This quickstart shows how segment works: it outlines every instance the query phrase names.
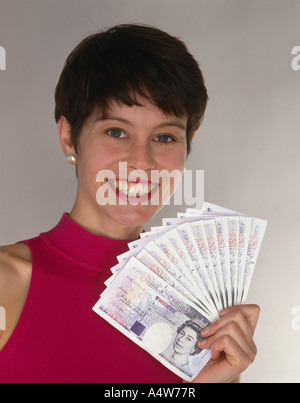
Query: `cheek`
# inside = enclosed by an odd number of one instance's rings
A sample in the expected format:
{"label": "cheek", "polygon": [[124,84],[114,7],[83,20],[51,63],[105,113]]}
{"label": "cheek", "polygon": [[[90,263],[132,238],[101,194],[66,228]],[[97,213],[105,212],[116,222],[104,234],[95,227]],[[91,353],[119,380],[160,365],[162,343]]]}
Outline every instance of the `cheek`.
{"label": "cheek", "polygon": [[183,347],[183,352],[186,353],[190,353],[193,349],[195,345],[195,343],[190,341],[191,340],[188,340],[184,339],[183,341],[182,339]]}
{"label": "cheek", "polygon": [[77,166],[78,178],[78,183],[79,187],[84,194],[93,200],[96,200],[97,192],[100,185],[102,184],[97,181],[97,176],[100,171],[108,168],[109,161],[108,160],[109,155],[101,152],[96,149],[90,148],[84,148],[81,152]]}
{"label": "cheek", "polygon": [[170,172],[174,170],[178,170],[182,171],[184,170],[187,156],[185,149],[184,149],[177,152],[162,154],[164,155],[159,156],[159,164],[163,169],[167,169]]}
{"label": "cheek", "polygon": [[162,157],[159,161],[159,173],[161,180],[160,203],[161,205],[165,205],[167,203],[174,193],[181,181],[183,172],[185,167],[185,159],[186,155],[185,152],[178,152],[176,153],[171,153]]}
{"label": "cheek", "polygon": [[111,168],[116,158],[112,155],[111,151],[107,149],[107,147],[92,143],[89,145],[81,148],[80,152],[80,156],[78,166],[78,175],[86,178],[88,176],[94,180],[96,179],[97,174],[100,170],[109,169]]}

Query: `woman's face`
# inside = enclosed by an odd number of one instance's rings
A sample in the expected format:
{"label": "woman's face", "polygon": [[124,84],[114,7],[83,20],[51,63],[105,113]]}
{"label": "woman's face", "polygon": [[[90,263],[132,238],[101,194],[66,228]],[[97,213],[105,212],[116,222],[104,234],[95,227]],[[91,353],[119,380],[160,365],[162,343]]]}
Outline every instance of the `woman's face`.
{"label": "woman's face", "polygon": [[174,341],[173,346],[174,350],[177,354],[184,355],[191,354],[198,340],[196,331],[194,330],[190,327],[186,326],[178,333]]}
{"label": "woman's face", "polygon": [[[183,172],[187,155],[186,132],[187,118],[181,118],[163,114],[161,110],[149,102],[145,101],[142,106],[127,106],[123,104],[113,103],[107,112],[105,116],[94,116],[88,119],[79,138],[78,151],[79,157],[77,166],[78,174],[78,200],[86,211],[92,211],[104,220],[108,225],[112,222],[123,226],[142,226],[152,218],[162,207],[162,196],[163,184],[155,179],[151,181],[151,173],[164,170],[171,172],[175,170]],[[142,170],[143,176],[142,184],[136,185],[137,180],[130,179],[119,173],[119,162],[126,162],[128,176],[138,170]],[[100,206],[96,198],[100,188],[109,190],[110,194],[114,194],[116,202]],[[108,181],[103,179],[99,182],[96,181],[97,175],[101,170],[110,170],[114,175],[117,181]],[[170,195],[174,192],[173,180],[171,184]],[[155,197],[156,203],[152,203],[151,196]],[[159,203],[157,203],[157,195],[159,191]]]}

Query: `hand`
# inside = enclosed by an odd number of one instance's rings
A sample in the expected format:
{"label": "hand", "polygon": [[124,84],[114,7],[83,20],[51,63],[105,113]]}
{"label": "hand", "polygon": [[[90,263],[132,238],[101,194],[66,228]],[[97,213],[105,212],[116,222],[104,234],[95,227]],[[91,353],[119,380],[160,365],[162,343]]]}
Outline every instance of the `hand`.
{"label": "hand", "polygon": [[209,326],[202,330],[201,335],[207,339],[198,342],[198,346],[202,349],[211,348],[212,352],[212,359],[194,380],[193,383],[229,383],[239,376],[254,361],[257,351],[253,338],[254,332],[259,318],[260,308],[256,305],[240,305],[228,308],[220,312],[220,319],[210,324]]}

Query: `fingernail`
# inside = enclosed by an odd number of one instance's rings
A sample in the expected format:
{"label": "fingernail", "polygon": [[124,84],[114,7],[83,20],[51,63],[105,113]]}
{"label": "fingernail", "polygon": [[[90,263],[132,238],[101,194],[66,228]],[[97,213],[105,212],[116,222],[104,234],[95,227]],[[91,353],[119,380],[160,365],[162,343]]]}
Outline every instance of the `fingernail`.
{"label": "fingernail", "polygon": [[207,340],[206,339],[202,339],[204,340],[200,340],[198,343],[198,347],[199,345],[200,347],[205,345],[207,342]]}
{"label": "fingernail", "polygon": [[204,336],[208,334],[210,330],[209,326],[207,326],[207,327],[201,330],[201,335]]}
{"label": "fingernail", "polygon": [[221,310],[219,313],[220,316],[223,316],[227,314],[228,312],[229,314],[229,309],[226,308],[226,309]]}

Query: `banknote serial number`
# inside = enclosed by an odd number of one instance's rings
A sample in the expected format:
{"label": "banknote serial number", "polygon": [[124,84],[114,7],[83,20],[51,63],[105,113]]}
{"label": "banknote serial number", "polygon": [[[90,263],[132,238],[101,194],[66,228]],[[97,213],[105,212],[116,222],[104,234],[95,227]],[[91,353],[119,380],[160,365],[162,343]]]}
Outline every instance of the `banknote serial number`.
{"label": "banknote serial number", "polygon": [[129,399],[133,401],[139,398],[196,398],[196,389],[189,387],[156,387],[158,388],[151,387],[147,390],[131,389],[121,389],[113,387],[105,390],[104,395],[105,398],[123,398]]}

